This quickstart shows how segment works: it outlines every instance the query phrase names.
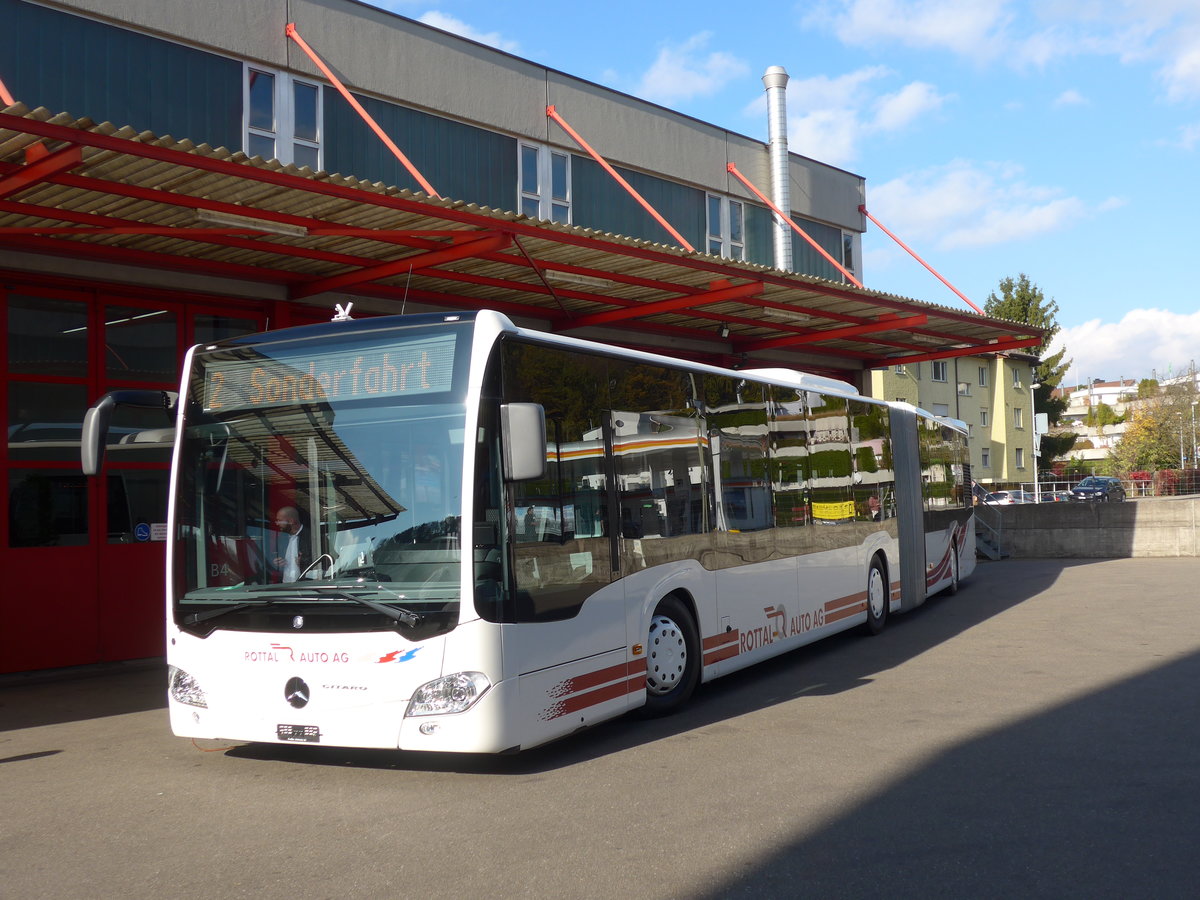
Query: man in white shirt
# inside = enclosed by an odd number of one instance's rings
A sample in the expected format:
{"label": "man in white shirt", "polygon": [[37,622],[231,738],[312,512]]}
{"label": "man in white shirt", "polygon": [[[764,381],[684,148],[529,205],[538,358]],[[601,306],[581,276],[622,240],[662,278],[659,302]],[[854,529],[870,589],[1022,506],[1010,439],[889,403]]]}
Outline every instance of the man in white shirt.
{"label": "man in white shirt", "polygon": [[301,562],[302,555],[300,537],[304,527],[300,520],[296,507],[287,506],[279,509],[276,515],[275,524],[282,537],[276,548],[277,554],[273,561],[274,567],[281,572],[283,582],[294,582],[298,580],[302,571]]}

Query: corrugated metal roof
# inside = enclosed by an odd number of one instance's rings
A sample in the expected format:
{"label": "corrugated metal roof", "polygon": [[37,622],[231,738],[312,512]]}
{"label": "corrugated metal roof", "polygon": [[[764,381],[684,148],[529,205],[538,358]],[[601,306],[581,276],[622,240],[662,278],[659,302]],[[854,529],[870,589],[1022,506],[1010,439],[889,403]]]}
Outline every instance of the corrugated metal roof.
{"label": "corrugated metal roof", "polygon": [[1034,327],[808,276],[444,199],[344,176],[247,158],[244,154],[18,105],[0,112],[0,246],[41,254],[66,255],[205,273],[284,285],[295,300],[317,297],[326,291],[449,308],[494,308],[512,315],[537,317],[550,328],[645,347],[672,347],[676,353],[724,365],[793,365],[819,358],[828,369],[855,370],[908,361],[1028,347],[1042,338]]}

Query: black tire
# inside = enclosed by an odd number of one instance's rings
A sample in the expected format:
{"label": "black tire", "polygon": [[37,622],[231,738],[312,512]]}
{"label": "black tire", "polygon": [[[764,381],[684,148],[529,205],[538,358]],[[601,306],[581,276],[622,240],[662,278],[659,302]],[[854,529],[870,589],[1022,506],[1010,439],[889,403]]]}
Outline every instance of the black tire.
{"label": "black tire", "polygon": [[647,698],[642,713],[650,718],[671,714],[683,706],[693,693],[699,681],[701,665],[700,643],[696,623],[687,606],[676,596],[667,596],[659,602],[652,617],[647,636],[646,647],[647,676],[646,683]]}
{"label": "black tire", "polygon": [[876,635],[883,631],[886,624],[890,602],[890,585],[888,584],[883,564],[877,555],[872,560],[868,573],[867,586],[867,620],[864,626],[866,632],[871,635]]}

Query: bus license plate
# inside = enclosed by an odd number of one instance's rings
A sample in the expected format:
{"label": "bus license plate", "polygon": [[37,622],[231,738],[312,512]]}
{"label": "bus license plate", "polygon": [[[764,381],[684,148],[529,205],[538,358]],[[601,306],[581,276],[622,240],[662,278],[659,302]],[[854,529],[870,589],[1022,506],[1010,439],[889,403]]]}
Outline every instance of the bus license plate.
{"label": "bus license plate", "polygon": [[321,736],[318,725],[300,725],[278,724],[277,729],[277,737],[282,741],[320,743]]}

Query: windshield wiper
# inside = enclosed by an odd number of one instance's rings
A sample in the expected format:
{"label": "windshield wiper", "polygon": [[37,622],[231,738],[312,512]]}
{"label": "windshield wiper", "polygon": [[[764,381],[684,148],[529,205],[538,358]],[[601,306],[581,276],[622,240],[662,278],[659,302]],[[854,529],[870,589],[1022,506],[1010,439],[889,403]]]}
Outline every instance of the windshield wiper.
{"label": "windshield wiper", "polygon": [[276,602],[275,598],[256,601],[239,603],[228,606],[207,610],[203,612],[187,614],[183,618],[184,625],[194,625],[232,613],[246,609],[272,605]]}
{"label": "windshield wiper", "polygon": [[412,627],[416,627],[424,621],[424,617],[420,614],[406,608],[390,606],[367,599],[337,588],[315,587],[311,589],[322,594],[354,602],[380,613],[390,618],[394,621]]}

